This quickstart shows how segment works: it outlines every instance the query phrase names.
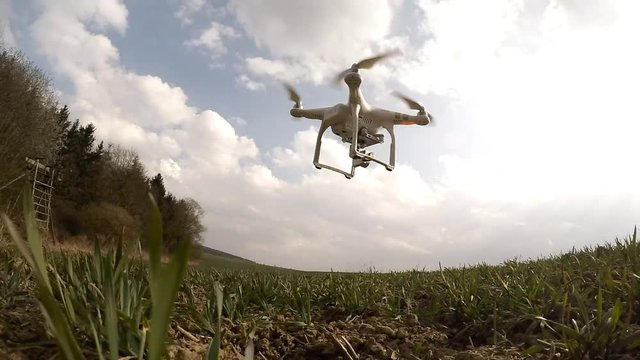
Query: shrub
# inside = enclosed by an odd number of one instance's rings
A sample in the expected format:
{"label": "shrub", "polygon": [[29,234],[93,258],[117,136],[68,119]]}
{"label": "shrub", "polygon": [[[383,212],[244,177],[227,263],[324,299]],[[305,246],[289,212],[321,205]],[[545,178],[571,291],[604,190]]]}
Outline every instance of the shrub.
{"label": "shrub", "polygon": [[122,237],[123,240],[130,241],[137,239],[140,234],[140,226],[134,217],[126,210],[122,207],[107,203],[90,203],[81,209],[80,214],[86,235],[90,238],[101,236],[112,239]]}

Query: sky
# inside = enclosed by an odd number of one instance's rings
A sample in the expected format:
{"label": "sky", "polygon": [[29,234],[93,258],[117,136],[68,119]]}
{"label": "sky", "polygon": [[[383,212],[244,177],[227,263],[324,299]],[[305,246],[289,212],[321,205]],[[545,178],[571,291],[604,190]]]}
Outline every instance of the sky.
{"label": "sky", "polygon": [[[94,123],[99,139],[137,151],[151,177],[160,171],[170,193],[195,199],[204,208],[205,245],[265,264],[308,270],[407,270],[534,258],[626,237],[640,221],[640,167],[638,163],[640,58],[638,43],[640,7],[638,0],[417,0],[339,1],[253,0],[0,0],[0,32],[4,45],[18,48],[50,75],[60,99],[82,123]],[[397,166],[391,173],[376,164],[357,170],[353,180],[327,170],[318,170],[311,164],[319,121],[290,117],[291,104],[280,82],[291,82],[299,91],[304,107],[322,107],[347,102],[346,85],[331,86],[331,78],[356,61],[395,48],[403,53],[362,72],[364,97],[374,106],[413,114],[391,93],[394,89],[420,101],[434,117],[434,125],[397,127]],[[333,164],[348,164],[348,150],[328,132],[324,137],[321,160]],[[373,152],[382,157],[389,151],[378,144]]]}

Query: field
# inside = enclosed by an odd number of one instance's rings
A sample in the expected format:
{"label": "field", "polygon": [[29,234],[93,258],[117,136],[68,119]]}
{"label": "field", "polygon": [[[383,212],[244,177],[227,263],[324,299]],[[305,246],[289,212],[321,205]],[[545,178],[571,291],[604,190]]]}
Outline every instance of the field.
{"label": "field", "polygon": [[244,263],[210,255],[200,265],[186,266],[185,249],[179,249],[171,262],[162,265],[157,248],[159,240],[151,240],[149,263],[129,259],[122,246],[106,251],[97,246],[94,254],[46,251],[32,226],[28,226],[28,241],[6,239],[0,250],[0,359],[21,359],[81,358],[94,359],[160,359],[165,352],[174,359],[505,359],[537,358],[600,359],[631,359],[640,357],[640,250],[635,233],[607,244],[528,262],[509,261],[499,266],[479,265],[462,268],[388,273],[309,273],[258,266],[240,267]]}

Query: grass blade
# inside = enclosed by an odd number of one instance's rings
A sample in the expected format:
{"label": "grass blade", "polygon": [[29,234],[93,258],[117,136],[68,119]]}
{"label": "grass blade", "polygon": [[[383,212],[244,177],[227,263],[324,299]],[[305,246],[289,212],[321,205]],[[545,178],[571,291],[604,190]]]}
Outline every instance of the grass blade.
{"label": "grass blade", "polygon": [[160,360],[164,355],[166,349],[165,342],[172,309],[181,282],[186,270],[191,244],[187,241],[181,242],[168,265],[163,267],[161,263],[162,233],[161,214],[152,197],[151,217],[149,226],[148,241],[150,255],[149,264],[150,285],[152,302],[151,323],[149,334],[149,360]]}
{"label": "grass blade", "polygon": [[223,303],[223,291],[221,286],[217,281],[214,285],[214,289],[216,301],[216,327],[214,336],[209,346],[206,356],[206,360],[218,360],[220,351],[221,339],[221,318]]}

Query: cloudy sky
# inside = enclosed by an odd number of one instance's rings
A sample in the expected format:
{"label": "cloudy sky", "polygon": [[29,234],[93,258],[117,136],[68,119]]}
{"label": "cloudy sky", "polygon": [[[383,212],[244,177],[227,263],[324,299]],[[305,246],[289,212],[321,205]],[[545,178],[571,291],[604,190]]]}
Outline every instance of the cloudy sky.
{"label": "cloudy sky", "polygon": [[[137,150],[151,175],[161,171],[171,192],[196,199],[205,209],[206,245],[263,263],[301,269],[324,270],[404,269],[502,261],[507,259],[536,257],[627,236],[640,221],[640,167],[638,163],[640,58],[638,43],[640,7],[638,0],[377,0],[308,1],[284,0],[137,0],[0,0],[0,30],[5,45],[19,48],[51,76],[62,101],[82,123],[94,123],[101,139]],[[420,100],[437,119],[437,126],[397,128],[397,168],[391,173],[376,165],[359,169],[353,179],[313,167],[312,156],[318,123],[311,120],[294,121],[288,114],[291,105],[278,81],[285,80],[297,86],[306,107],[327,106],[346,101],[346,86],[331,87],[328,79],[357,60],[393,48],[404,54],[363,72],[365,98],[376,106],[412,113],[388,93],[395,89]],[[344,164],[348,151],[327,133],[321,158],[333,164]],[[374,150],[384,156],[386,148]]]}

